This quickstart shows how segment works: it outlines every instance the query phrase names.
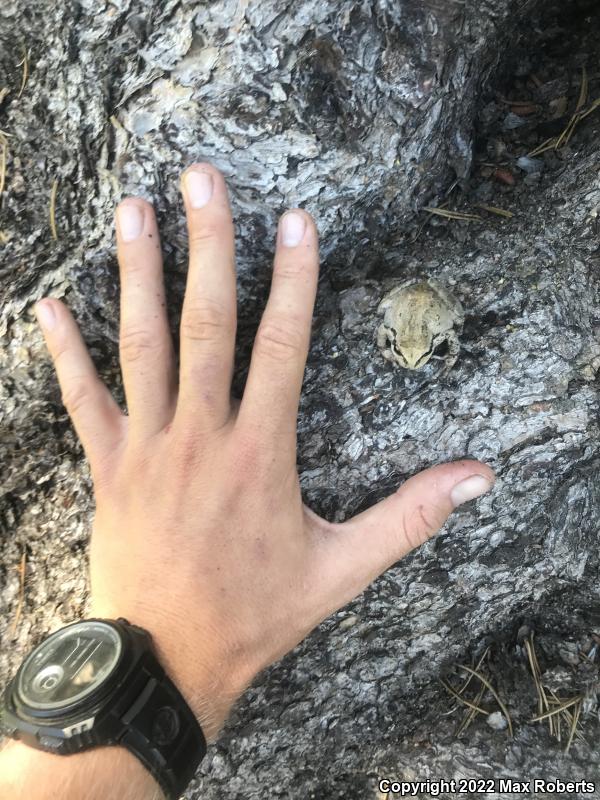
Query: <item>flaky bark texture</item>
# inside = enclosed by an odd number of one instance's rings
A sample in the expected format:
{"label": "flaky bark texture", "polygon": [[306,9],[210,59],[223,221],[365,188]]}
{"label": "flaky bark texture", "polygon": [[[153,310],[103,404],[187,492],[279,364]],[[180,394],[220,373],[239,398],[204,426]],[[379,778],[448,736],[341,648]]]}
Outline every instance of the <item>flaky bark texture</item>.
{"label": "flaky bark texture", "polygon": [[[6,174],[0,219],[2,293],[2,553],[0,565],[0,679],[3,683],[35,639],[85,610],[85,554],[93,503],[88,473],[29,307],[48,291],[74,308],[102,374],[122,399],[117,358],[117,278],[112,225],[113,206],[125,193],[142,193],[156,204],[161,222],[174,329],[186,271],[186,242],[177,176],[191,160],[210,159],[227,175],[237,224],[241,306],[238,391],[242,386],[251,341],[267,291],[276,218],[289,205],[302,205],[317,218],[322,237],[323,270],[300,418],[299,465],[307,503],[330,519],[342,519],[385,496],[410,474],[435,463],[468,456],[486,460],[500,477],[494,493],[455,514],[441,535],[379,579],[361,598],[322,625],[299,649],[255,682],[205,763],[189,798],[373,798],[378,777],[549,777],[598,779],[596,631],[600,625],[598,368],[600,364],[598,118],[590,112],[567,143],[517,165],[517,159],[563,129],[578,103],[583,65],[589,82],[583,108],[600,94],[598,16],[591,3],[541,4],[503,0],[306,0],[283,4],[274,0],[26,1],[0,4],[0,129],[5,132]],[[417,275],[433,275],[459,297],[468,313],[459,361],[446,378],[431,368],[409,374],[384,361],[375,344],[378,300],[397,282]],[[489,643],[491,652],[482,667],[512,713],[515,738],[480,715],[456,740],[452,736],[462,713],[435,680],[455,663],[476,660]],[[570,731],[564,719],[561,744],[529,719],[539,711],[523,643],[533,630],[541,668],[559,698],[582,696],[582,715],[569,754],[562,754]],[[433,217],[421,209],[445,204],[480,217],[467,222]],[[48,207],[55,179],[57,238],[51,236]],[[18,566],[25,553],[26,577],[22,608]],[[478,208],[477,203],[513,212],[511,220]],[[27,51],[29,75],[21,92],[23,51]],[[499,708],[489,693],[478,701],[492,712]],[[534,111],[510,100],[530,100]]]}

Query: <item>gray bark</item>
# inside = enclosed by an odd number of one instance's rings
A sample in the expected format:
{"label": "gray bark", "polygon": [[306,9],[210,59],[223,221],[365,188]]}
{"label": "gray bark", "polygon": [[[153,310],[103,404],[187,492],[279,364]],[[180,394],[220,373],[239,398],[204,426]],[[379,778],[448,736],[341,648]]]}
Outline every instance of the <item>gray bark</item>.
{"label": "gray bark", "polygon": [[[0,105],[0,128],[9,135],[6,185],[2,205],[2,455],[0,593],[0,683],[5,681],[36,637],[85,611],[85,554],[93,501],[88,473],[30,311],[31,303],[47,292],[64,297],[76,313],[101,372],[122,401],[117,358],[117,277],[111,218],[115,203],[126,193],[142,194],[155,203],[161,224],[174,332],[186,274],[186,240],[177,184],[180,171],[194,159],[212,160],[228,177],[237,227],[240,310],[238,392],[242,387],[251,341],[267,291],[276,218],[284,208],[300,204],[316,216],[322,238],[323,269],[299,423],[299,464],[306,501],[329,519],[343,519],[383,497],[414,472],[438,462],[471,456],[486,461],[498,474],[497,488],[480,502],[457,511],[439,536],[379,579],[365,594],[325,623],[292,654],[255,681],[204,764],[189,797],[374,797],[378,777],[597,777],[599,759],[596,666],[586,672],[577,648],[592,652],[598,625],[599,399],[598,116],[583,120],[566,150],[542,157],[544,169],[525,178],[505,154],[519,180],[514,188],[490,181],[474,162],[476,130],[487,143],[501,139],[512,123],[490,90],[504,78],[553,64],[572,106],[581,65],[587,63],[591,96],[600,96],[598,13],[585,20],[582,3],[572,3],[572,20],[515,0],[413,0],[265,2],[170,0],[166,2],[28,0],[0,7],[0,86],[11,89]],[[433,275],[459,297],[468,313],[459,360],[448,376],[394,369],[376,349],[377,302],[394,284],[415,275]],[[514,715],[515,739],[477,720],[457,741],[452,738],[458,715],[442,716],[453,704],[435,680],[455,662],[468,662],[493,643],[489,674]],[[544,727],[526,723],[538,710],[519,632],[523,624],[536,632],[543,670],[559,669],[559,694],[586,693],[581,733],[566,756]],[[490,214],[470,223],[431,220],[421,208],[455,200],[459,189],[466,201],[510,208],[516,215],[507,223]],[[13,634],[20,586],[16,566],[27,553],[26,601]],[[48,225],[50,188],[58,180],[56,242]],[[22,45],[29,51],[30,76],[20,98]]]}

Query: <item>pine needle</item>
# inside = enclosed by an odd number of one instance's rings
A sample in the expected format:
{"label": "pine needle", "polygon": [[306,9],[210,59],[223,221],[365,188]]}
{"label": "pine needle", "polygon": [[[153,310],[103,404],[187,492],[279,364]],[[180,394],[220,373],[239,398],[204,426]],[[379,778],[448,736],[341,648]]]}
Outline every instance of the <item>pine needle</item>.
{"label": "pine needle", "polygon": [[463,670],[477,678],[482,684],[487,687],[494,697],[506,719],[508,727],[509,735],[512,739],[513,735],[512,721],[507,708],[490,682],[480,673],[464,665],[460,665],[459,669]]}
{"label": "pine needle", "polygon": [[[562,716],[569,728],[571,727],[573,720],[571,713],[567,708],[562,711]],[[549,691],[553,699],[558,705],[562,702],[552,690]],[[580,741],[585,741],[583,737],[577,729],[575,732],[575,737]]]}
{"label": "pine needle", "polygon": [[20,578],[19,594],[18,603],[11,631],[11,635],[13,638],[16,633],[20,619],[24,602],[25,586],[26,560],[26,551],[24,550],[22,554],[19,566],[17,568]]}
{"label": "pine needle", "polygon": [[[479,671],[484,661],[487,657],[492,646],[488,645],[479,659],[475,667],[475,671]],[[473,677],[472,675],[468,675],[465,680],[463,686],[458,690],[460,694],[464,694],[463,693],[469,685]]]}
{"label": "pine needle", "polygon": [[[529,722],[548,720],[550,732],[560,743],[562,739],[562,733],[561,722],[565,722],[568,727],[569,735],[564,752],[568,752],[575,736],[582,738],[577,729],[578,722],[581,712],[583,701],[582,694],[566,700],[561,699],[550,689],[551,698],[547,696],[540,680],[541,671],[533,643],[533,633],[525,643],[532,673],[538,694],[538,708],[540,713]],[[573,715],[568,709],[575,706]]]}
{"label": "pine needle", "polygon": [[[461,687],[457,690],[459,695],[462,695],[468,687],[472,680],[473,676],[468,675],[465,679]],[[475,669],[479,670],[484,661],[487,657],[489,653],[490,649],[490,645],[488,645],[476,664]],[[448,712],[444,712],[444,716],[451,714],[456,710],[457,706],[453,706]]]}
{"label": "pine needle", "polygon": [[8,141],[4,133],[0,132],[0,201],[1,201],[5,186],[6,178],[8,147]]}
{"label": "pine needle", "polygon": [[56,199],[58,187],[58,181],[56,178],[52,186],[50,201],[50,225],[53,239],[57,241],[58,237],[56,223]]}
{"label": "pine needle", "polygon": [[[458,738],[469,726],[475,717],[476,713],[472,708],[467,709],[466,713],[459,727],[456,732],[455,737]],[[474,702],[478,705],[482,700],[484,696],[486,691],[486,686],[482,685],[480,690],[476,697]]]}
{"label": "pine needle", "polygon": [[[448,683],[442,680],[441,682],[444,687],[463,704],[467,706],[465,714],[455,734],[456,737],[460,736],[462,732],[467,729],[475,717],[477,712],[489,715],[490,712],[483,709],[480,705],[486,691],[486,687],[482,685],[480,690],[473,701],[468,701],[462,696],[465,691],[473,679],[473,675],[467,675],[461,687],[457,690]],[[488,645],[477,662],[475,670],[479,670],[490,652],[490,646]],[[455,705],[450,711],[445,714],[453,713],[459,707]]]}
{"label": "pine needle", "polygon": [[565,753],[568,753],[572,744],[573,740],[577,727],[579,719],[581,712],[583,701],[581,697],[574,711],[569,737],[567,744],[565,748]]}
{"label": "pine needle", "polygon": [[563,703],[556,708],[548,711],[542,714],[532,718],[529,722],[531,723],[538,722],[557,714],[561,714],[564,710],[580,702],[582,698],[580,694],[578,696],[567,701]]}
{"label": "pine needle", "polygon": [[452,211],[437,207],[423,207],[423,210],[435,215],[441,216],[445,218],[457,220],[482,220],[481,216],[473,214],[463,213],[465,212]]}
{"label": "pine needle", "polygon": [[490,206],[479,202],[476,206],[490,213],[498,215],[509,219],[514,217],[514,213],[494,206]]}
{"label": "pine needle", "polygon": [[550,137],[533,150],[527,154],[530,158],[539,155],[544,152],[555,147],[557,139],[556,137]]}
{"label": "pine needle", "polygon": [[[483,652],[479,660],[475,666],[476,671],[477,670],[481,669],[481,666],[487,657],[490,650],[490,646],[489,643]],[[473,675],[467,675],[463,684],[458,691],[459,694],[462,694],[469,685],[473,679]]]}
{"label": "pine needle", "polygon": [[579,120],[583,120],[600,106],[600,98],[597,98],[585,112],[580,112]]}
{"label": "pine needle", "polygon": [[530,158],[551,149],[558,149],[568,143],[580,121],[584,119],[600,106],[600,98],[595,99],[588,108],[584,110],[585,105],[588,101],[589,85],[586,68],[583,65],[580,91],[575,110],[565,128],[559,136],[549,138],[528,154]]}
{"label": "pine needle", "polygon": [[23,46],[23,60],[18,64],[23,66],[23,70],[21,86],[19,91],[18,98],[21,98],[28,80],[29,72],[29,66],[28,53],[24,44]]}
{"label": "pine needle", "polygon": [[588,94],[588,80],[587,73],[585,65],[582,68],[582,76],[581,83],[580,92],[578,100],[575,111],[579,112],[587,102]]}
{"label": "pine needle", "polygon": [[468,700],[464,697],[446,681],[440,678],[439,681],[443,687],[459,701],[466,706],[481,714],[488,716],[491,712]]}
{"label": "pine needle", "polygon": [[571,118],[569,122],[566,127],[560,135],[554,145],[554,149],[558,149],[560,147],[564,144],[567,144],[573,133],[575,129],[578,119],[577,112]]}
{"label": "pine needle", "polygon": [[588,89],[588,81],[585,66],[582,69],[582,77],[580,91],[575,110],[565,129],[563,131],[558,138],[555,145],[555,150],[563,144],[567,144],[572,135],[579,120],[580,112],[584,105],[587,99]]}
{"label": "pine needle", "polygon": [[[542,684],[541,685],[540,676],[541,672],[539,666],[533,643],[533,634],[531,634],[530,639],[526,640],[525,645],[532,674],[538,696],[538,710],[541,715],[549,709],[549,702]],[[549,717],[549,724],[550,734],[554,733],[553,719]]]}

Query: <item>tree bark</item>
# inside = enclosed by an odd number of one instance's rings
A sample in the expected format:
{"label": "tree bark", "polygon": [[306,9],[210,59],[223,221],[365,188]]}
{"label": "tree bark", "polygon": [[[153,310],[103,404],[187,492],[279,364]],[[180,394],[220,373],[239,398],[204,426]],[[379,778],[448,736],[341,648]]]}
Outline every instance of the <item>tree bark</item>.
{"label": "tree bark", "polygon": [[[29,309],[45,293],[63,297],[74,309],[103,375],[122,402],[117,356],[117,274],[112,227],[113,205],[128,193],[142,194],[154,202],[161,222],[171,313],[175,333],[186,272],[186,240],[178,187],[179,173],[193,160],[211,160],[227,175],[236,220],[240,295],[238,391],[242,389],[251,341],[267,291],[277,215],[299,204],[316,216],[322,239],[323,271],[299,423],[301,481],[308,504],[331,519],[342,519],[382,498],[411,474],[431,464],[464,457],[481,458],[498,472],[493,494],[455,514],[441,535],[380,578],[362,597],[327,621],[294,653],[256,682],[205,763],[190,798],[318,797],[374,797],[379,777],[596,778],[599,762],[594,633],[598,628],[600,560],[597,543],[600,502],[598,248],[597,116],[583,119],[566,148],[541,156],[545,170],[528,176],[516,166],[514,142],[498,156],[519,108],[499,99],[505,79],[542,71],[540,97],[554,75],[566,81],[567,121],[577,97],[582,65],[588,64],[589,101],[600,95],[598,14],[589,3],[573,2],[562,17],[559,5],[511,0],[304,0],[294,3],[241,0],[25,2],[0,6],[0,121],[7,167],[0,219],[2,295],[2,441],[0,629],[7,644],[0,653],[0,682],[12,672],[33,639],[85,610],[85,550],[93,501],[88,473]],[[418,275],[433,275],[461,299],[467,314],[460,359],[446,378],[429,369],[409,374],[384,361],[375,343],[378,301],[397,282]],[[485,670],[514,715],[515,739],[477,719],[456,741],[452,737],[461,711],[444,717],[455,701],[435,681],[456,662],[469,663],[493,644]],[[566,756],[544,726],[527,723],[538,711],[523,640],[534,631],[543,671],[571,665],[557,692],[563,696],[587,695],[578,738]],[[479,216],[470,222],[433,217],[422,208],[443,206]],[[514,212],[510,221],[480,209],[477,203]],[[50,227],[50,198],[56,180],[55,240]],[[17,567],[26,554],[24,603]],[[29,73],[21,91],[24,52]],[[590,669],[577,652],[586,647]],[[490,695],[480,701],[497,711]]]}

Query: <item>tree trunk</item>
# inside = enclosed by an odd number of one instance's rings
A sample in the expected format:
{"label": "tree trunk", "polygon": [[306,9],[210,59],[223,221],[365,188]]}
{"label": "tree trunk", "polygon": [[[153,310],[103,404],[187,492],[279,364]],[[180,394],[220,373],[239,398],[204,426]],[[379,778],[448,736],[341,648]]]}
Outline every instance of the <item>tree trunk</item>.
{"label": "tree trunk", "polygon": [[[284,5],[274,0],[25,1],[0,7],[0,157],[7,155],[0,221],[2,293],[2,551],[0,561],[0,629],[6,645],[0,654],[0,683],[12,672],[35,637],[85,611],[85,551],[93,502],[88,472],[29,308],[46,292],[64,298],[75,311],[103,376],[123,401],[117,358],[117,274],[112,227],[113,205],[127,193],[143,194],[155,203],[161,225],[174,333],[186,274],[186,239],[177,182],[182,169],[193,160],[211,160],[227,175],[237,227],[241,302],[237,391],[242,389],[251,341],[267,291],[277,215],[298,204],[316,216],[322,239],[322,277],[299,422],[301,480],[307,503],[330,519],[342,519],[385,496],[412,473],[443,460],[481,458],[498,472],[496,490],[456,513],[440,535],[380,578],[363,596],[323,624],[298,650],[255,682],[207,760],[189,798],[335,797],[373,798],[380,778],[597,778],[597,639],[600,618],[598,369],[600,362],[598,138],[600,111],[583,116],[600,94],[600,15],[592,2],[540,3],[511,0],[302,0]],[[377,305],[384,291],[415,276],[433,276],[461,300],[467,314],[459,359],[446,377],[432,365],[413,373],[386,363],[376,345]],[[476,663],[491,644],[480,667],[510,710],[515,737],[508,740],[502,715],[479,716],[455,739],[464,710],[435,679],[444,674],[458,688],[450,666]],[[545,681],[561,698],[587,697],[569,754],[563,753],[570,733],[565,715],[559,744],[545,723],[531,724],[539,700],[526,655],[531,633]],[[25,553],[26,579],[22,608],[18,566]],[[439,207],[475,218],[459,219],[424,210]],[[488,692],[477,703],[496,713],[499,705]],[[474,703],[481,686],[475,677],[464,694]],[[573,134],[560,139],[580,101]],[[56,195],[53,239],[49,209],[55,180]],[[550,138],[544,153],[527,155]]]}

